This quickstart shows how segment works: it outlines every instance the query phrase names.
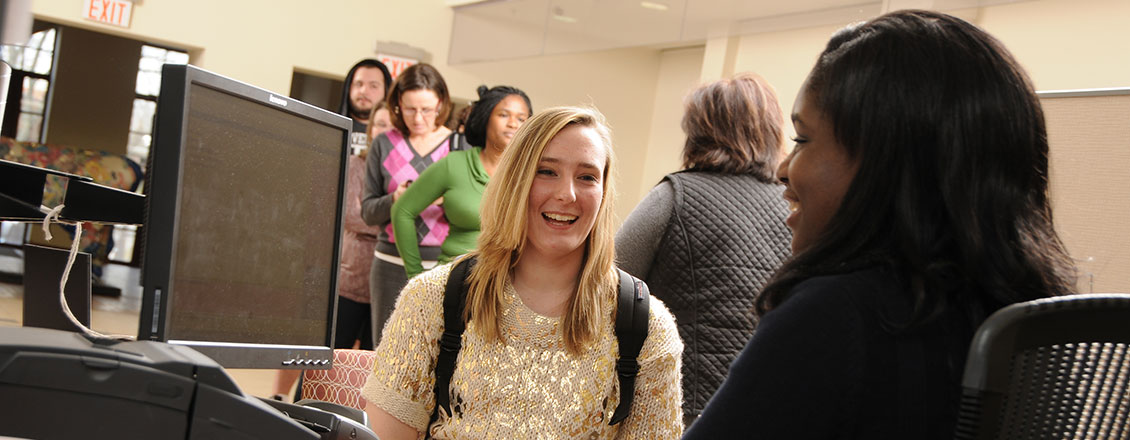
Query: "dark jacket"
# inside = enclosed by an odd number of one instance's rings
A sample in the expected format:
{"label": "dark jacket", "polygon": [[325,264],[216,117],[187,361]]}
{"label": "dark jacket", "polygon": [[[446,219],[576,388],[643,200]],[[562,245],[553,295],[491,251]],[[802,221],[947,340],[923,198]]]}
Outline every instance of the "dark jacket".
{"label": "dark jacket", "polygon": [[675,316],[679,331],[685,345],[683,363],[684,413],[689,420],[698,415],[725,378],[730,364],[754,332],[753,299],[769,278],[789,255],[791,234],[783,222],[788,214],[788,206],[781,196],[783,187],[762,182],[750,175],[736,175],[711,172],[685,171],[666,176],[674,191],[673,210],[646,279],[654,296],[664,301]]}
{"label": "dark jacket", "polygon": [[894,330],[892,324],[905,323],[912,314],[910,296],[893,270],[877,267],[844,274],[810,278],[793,287],[787,300],[761,318],[757,332],[733,363],[730,375],[683,439],[752,438],[781,439],[952,439],[961,391],[960,383],[968,345],[975,327],[953,306],[928,324],[905,331]]}

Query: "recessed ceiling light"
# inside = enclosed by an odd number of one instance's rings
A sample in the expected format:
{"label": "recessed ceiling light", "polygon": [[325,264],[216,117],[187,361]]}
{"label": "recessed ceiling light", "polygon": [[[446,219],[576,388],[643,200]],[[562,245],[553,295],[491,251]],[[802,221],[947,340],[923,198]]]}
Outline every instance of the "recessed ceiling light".
{"label": "recessed ceiling light", "polygon": [[666,11],[670,8],[666,4],[644,0],[640,2],[640,6],[644,8],[660,11]]}

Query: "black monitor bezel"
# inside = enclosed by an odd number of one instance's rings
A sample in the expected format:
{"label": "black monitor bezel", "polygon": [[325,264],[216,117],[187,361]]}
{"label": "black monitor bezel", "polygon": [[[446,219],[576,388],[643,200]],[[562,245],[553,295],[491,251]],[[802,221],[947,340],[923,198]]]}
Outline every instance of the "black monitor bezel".
{"label": "black monitor bezel", "polygon": [[323,347],[298,345],[261,344],[254,341],[243,343],[224,343],[225,350],[209,352],[214,344],[210,341],[173,341],[179,344],[188,345],[214,357],[221,365],[230,368],[328,368],[325,358],[332,347],[336,322],[337,277],[340,254],[346,173],[352,126],[351,119],[282,95],[190,65],[165,64],[163,68],[161,86],[154,123],[154,136],[146,176],[146,198],[142,272],[143,293],[138,339],[168,341],[169,296],[175,293],[173,266],[176,248],[183,165],[182,155],[192,84],[203,86],[238,98],[256,102],[281,111],[342,130],[340,166],[338,173],[338,203],[336,212],[330,288],[327,293],[329,325]]}

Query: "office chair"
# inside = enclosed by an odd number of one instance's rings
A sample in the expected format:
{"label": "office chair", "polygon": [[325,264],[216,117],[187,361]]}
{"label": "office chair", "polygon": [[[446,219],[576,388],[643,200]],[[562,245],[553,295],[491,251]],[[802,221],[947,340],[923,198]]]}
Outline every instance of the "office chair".
{"label": "office chair", "polygon": [[982,324],[974,336],[964,372],[963,393],[955,437],[961,440],[984,439],[1130,439],[1130,294],[1088,294],[1057,297],[1014,304],[997,311]]}
{"label": "office chair", "polygon": [[302,399],[314,399],[334,403],[361,410],[365,408],[366,401],[361,396],[361,391],[374,363],[375,353],[369,350],[335,349],[334,354],[333,367],[328,370],[304,370],[301,393]]}

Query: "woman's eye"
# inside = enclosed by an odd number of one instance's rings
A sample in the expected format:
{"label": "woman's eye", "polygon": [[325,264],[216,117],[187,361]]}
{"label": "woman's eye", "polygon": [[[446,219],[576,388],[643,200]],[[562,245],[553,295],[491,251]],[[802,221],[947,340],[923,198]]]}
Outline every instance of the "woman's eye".
{"label": "woman's eye", "polygon": [[795,136],[790,138],[790,140],[797,144],[801,144],[806,143],[809,141],[805,138],[800,136]]}
{"label": "woman's eye", "polygon": [[554,170],[546,169],[541,169],[537,170],[537,175],[543,175],[552,176],[556,174],[552,171]]}
{"label": "woman's eye", "polygon": [[599,180],[596,176],[592,175],[583,175],[579,177],[582,180],[590,182],[598,182]]}

